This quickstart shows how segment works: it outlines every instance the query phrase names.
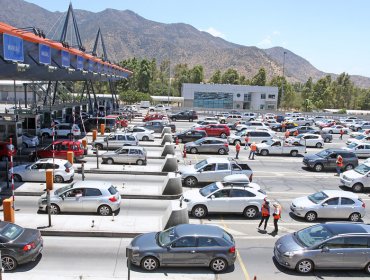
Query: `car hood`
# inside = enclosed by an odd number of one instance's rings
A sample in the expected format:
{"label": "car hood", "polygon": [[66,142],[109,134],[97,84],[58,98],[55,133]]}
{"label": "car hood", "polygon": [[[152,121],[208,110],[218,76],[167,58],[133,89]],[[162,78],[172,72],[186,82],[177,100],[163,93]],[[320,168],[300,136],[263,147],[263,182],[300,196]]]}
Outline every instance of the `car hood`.
{"label": "car hood", "polygon": [[186,166],[179,168],[179,172],[182,174],[191,174],[195,173],[196,170],[195,169],[193,165],[189,166]]}
{"label": "car hood", "polygon": [[363,177],[365,175],[363,175],[359,173],[354,170],[348,170],[350,171],[346,171],[342,173],[343,175],[344,176],[345,176],[352,179],[358,179]]}
{"label": "car hood", "polygon": [[314,205],[316,205],[311,201],[309,200],[307,196],[303,197],[300,197],[293,200],[292,203],[297,207],[310,207]]}
{"label": "car hood", "polygon": [[192,146],[192,147],[196,146],[200,146],[198,145],[193,142],[188,142],[187,144],[186,142],[186,147]]}
{"label": "car hood", "polygon": [[275,246],[278,250],[279,252],[283,253],[287,252],[298,251],[303,249],[303,247],[298,244],[295,239],[293,233],[289,233],[280,238],[276,241]]}
{"label": "car hood", "polygon": [[113,151],[109,151],[104,153],[103,152],[102,157],[113,156],[118,154]]}
{"label": "car hood", "polygon": [[197,190],[190,190],[183,193],[183,196],[185,200],[194,201],[199,201],[205,199],[205,197],[204,197],[200,194],[199,189],[195,189]]}
{"label": "car hood", "polygon": [[269,147],[270,146],[265,143],[258,143],[260,144],[256,144],[256,145],[259,150],[265,148]]}
{"label": "car hood", "polygon": [[27,165],[20,165],[13,167],[13,171],[14,173],[19,172],[21,172],[25,170]]}
{"label": "car hood", "polygon": [[160,248],[161,247],[157,244],[156,239],[157,232],[152,232],[148,233],[142,234],[136,237],[131,241],[130,246],[133,247],[140,248],[138,249],[148,251],[152,250]]}
{"label": "car hood", "polygon": [[304,160],[313,161],[319,159],[323,159],[315,154],[310,154],[312,155],[306,155],[304,156]]}

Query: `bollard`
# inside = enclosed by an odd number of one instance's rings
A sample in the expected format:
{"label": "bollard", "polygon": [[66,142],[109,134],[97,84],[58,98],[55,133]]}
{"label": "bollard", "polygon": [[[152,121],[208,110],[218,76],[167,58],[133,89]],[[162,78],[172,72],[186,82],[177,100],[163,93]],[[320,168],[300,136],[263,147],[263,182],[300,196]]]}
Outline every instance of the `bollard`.
{"label": "bollard", "polygon": [[53,174],[53,170],[51,169],[47,169],[46,172],[46,182],[47,200],[47,204],[48,222],[50,228],[52,226],[51,221],[51,213],[50,208],[51,204],[50,199],[50,191],[54,190],[53,189],[54,178]]}
{"label": "bollard", "polygon": [[15,222],[14,211],[13,204],[13,200],[12,198],[8,198],[3,200],[3,211],[4,221],[10,222],[13,223]]}
{"label": "bollard", "polygon": [[72,151],[67,151],[67,159],[73,166],[74,162],[74,152]]}
{"label": "bollard", "polygon": [[100,127],[100,134],[103,135],[104,135],[105,129],[105,124],[101,124]]}
{"label": "bollard", "polygon": [[84,164],[83,160],[81,163],[81,169],[82,181],[86,180],[85,179]]}
{"label": "bollard", "polygon": [[82,139],[82,144],[84,148],[84,155],[87,155],[87,149],[88,151],[87,146],[87,140],[86,139]]}
{"label": "bollard", "polygon": [[96,141],[97,137],[97,130],[93,130],[93,141]]}

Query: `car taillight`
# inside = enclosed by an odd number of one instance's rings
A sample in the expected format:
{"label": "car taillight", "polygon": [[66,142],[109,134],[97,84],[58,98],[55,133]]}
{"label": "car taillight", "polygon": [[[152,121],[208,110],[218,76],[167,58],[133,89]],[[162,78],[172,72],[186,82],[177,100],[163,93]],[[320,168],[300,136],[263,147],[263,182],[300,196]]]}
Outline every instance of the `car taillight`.
{"label": "car taillight", "polygon": [[71,169],[67,168],[66,167],[65,172],[69,173],[71,171],[69,170]]}
{"label": "car taillight", "polygon": [[78,129],[74,129],[73,132],[78,132],[79,130]]}
{"label": "car taillight", "polygon": [[35,243],[31,242],[33,243],[30,243],[28,244],[23,247],[23,251],[28,251],[35,248],[35,246],[36,248]]}
{"label": "car taillight", "polygon": [[236,251],[236,249],[234,245],[233,247],[229,248],[229,253],[233,253],[233,255]]}
{"label": "car taillight", "polygon": [[249,177],[249,181],[252,182],[253,176],[253,175],[252,173]]}
{"label": "car taillight", "polygon": [[363,209],[364,207],[365,209],[365,205],[366,206],[364,202],[362,204]]}
{"label": "car taillight", "polygon": [[113,196],[108,199],[112,202],[116,202],[117,200],[115,196]]}
{"label": "car taillight", "polygon": [[224,146],[227,147],[228,147],[228,143],[224,143]]}

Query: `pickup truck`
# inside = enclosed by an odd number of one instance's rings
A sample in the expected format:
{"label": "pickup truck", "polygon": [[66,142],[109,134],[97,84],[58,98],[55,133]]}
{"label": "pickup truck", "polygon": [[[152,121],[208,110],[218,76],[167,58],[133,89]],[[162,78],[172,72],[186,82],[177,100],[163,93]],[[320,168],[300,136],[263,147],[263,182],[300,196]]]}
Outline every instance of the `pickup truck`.
{"label": "pickup truck", "polygon": [[150,112],[159,111],[167,111],[171,110],[171,107],[163,105],[164,104],[157,104],[159,105],[151,106],[150,105],[149,110]]}
{"label": "pickup truck", "polygon": [[294,123],[298,124],[300,126],[310,126],[314,124],[312,123],[314,123],[312,119],[310,119],[302,117],[298,117],[294,119],[293,118]]}
{"label": "pickup truck", "polygon": [[298,155],[299,154],[304,154],[306,151],[306,147],[302,145],[293,145],[283,142],[285,141],[273,139],[263,143],[257,144],[257,148],[258,154],[265,156],[270,155],[268,154],[281,155],[290,155],[294,157]]}
{"label": "pickup truck", "polygon": [[179,169],[179,173],[184,184],[188,187],[196,187],[200,183],[206,183],[210,182],[223,181],[224,177],[229,175],[236,174],[246,174],[249,178],[251,182],[253,173],[248,164],[242,164],[232,160],[225,158],[221,158],[211,157],[197,163],[193,165],[186,166]]}

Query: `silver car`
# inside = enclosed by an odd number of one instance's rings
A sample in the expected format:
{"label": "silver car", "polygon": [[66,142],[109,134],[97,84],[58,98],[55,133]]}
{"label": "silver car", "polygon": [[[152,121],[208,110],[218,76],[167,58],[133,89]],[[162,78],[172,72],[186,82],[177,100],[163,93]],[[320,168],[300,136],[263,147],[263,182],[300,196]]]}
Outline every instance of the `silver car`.
{"label": "silver car", "polygon": [[277,240],[274,247],[274,256],[276,261],[281,265],[287,268],[296,270],[301,273],[306,274],[311,272],[315,269],[332,269],[336,270],[341,269],[364,269],[366,273],[370,274],[370,225],[359,223],[328,223],[324,224],[318,224],[284,236]]}
{"label": "silver car", "polygon": [[[62,212],[84,212],[97,213],[103,216],[111,215],[114,212],[120,209],[121,196],[115,187],[110,182],[94,181],[79,181],[55,190],[51,195],[51,203],[50,210],[52,214],[58,214]],[[38,202],[40,212],[41,211],[47,211],[47,203],[46,194],[41,196]]]}
{"label": "silver car", "polygon": [[211,137],[205,137],[200,139],[193,142],[186,143],[185,147],[187,152],[190,153],[194,154],[201,153],[217,153],[221,155],[228,154],[229,150],[229,147],[227,142],[226,141],[219,138]]}
{"label": "silver car", "polygon": [[292,201],[290,208],[293,214],[299,217],[305,218],[309,222],[315,221],[318,218],[348,219],[354,222],[358,221],[365,216],[365,203],[354,193],[345,191],[329,190],[324,190],[308,196],[298,198]]}
{"label": "silver car", "polygon": [[161,232],[153,232],[140,235],[134,238],[126,249],[126,254],[128,261],[135,265],[140,266],[145,270],[152,271],[161,266],[185,266],[194,267],[198,266],[208,267],[215,272],[219,273],[224,271],[235,263],[236,255],[235,242],[231,234],[219,227],[211,225],[187,224],[183,224],[168,229]]}
{"label": "silver car", "polygon": [[99,139],[94,142],[92,144],[95,149],[96,147],[100,150],[105,149],[116,149],[126,145],[129,146],[137,146],[138,144],[138,140],[135,135],[131,134],[123,133],[113,133],[103,139]]}
{"label": "silver car", "polygon": [[123,146],[123,147],[114,151],[110,151],[105,153],[102,155],[102,159],[103,163],[111,164],[118,163],[129,164],[146,165],[147,163],[147,154],[146,150],[142,147],[136,146]]}

